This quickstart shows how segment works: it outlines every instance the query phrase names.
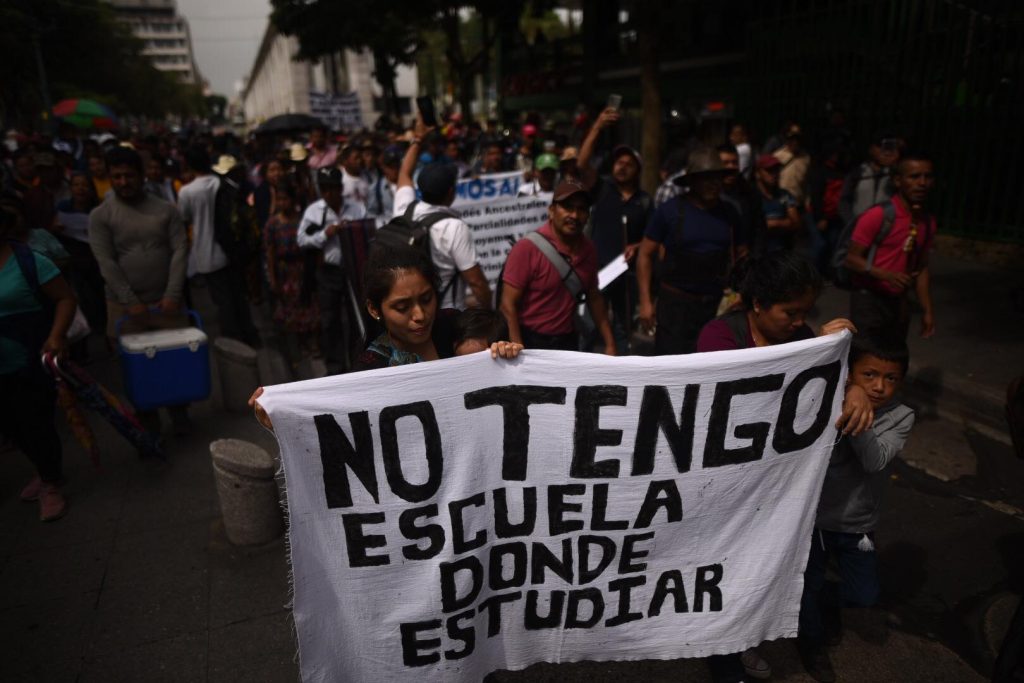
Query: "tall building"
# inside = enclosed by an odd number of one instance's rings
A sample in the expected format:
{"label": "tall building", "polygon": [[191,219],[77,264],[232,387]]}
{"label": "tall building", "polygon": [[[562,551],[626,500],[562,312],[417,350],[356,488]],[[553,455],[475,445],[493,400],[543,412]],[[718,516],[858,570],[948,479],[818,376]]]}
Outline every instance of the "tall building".
{"label": "tall building", "polygon": [[[252,127],[277,114],[311,112],[311,93],[317,93],[354,96],[358,101],[358,108],[363,125],[371,127],[384,110],[381,90],[373,76],[373,57],[365,51],[346,50],[323,58],[315,62],[296,60],[295,56],[299,50],[298,37],[281,35],[269,21],[256,57],[239,95],[245,122]],[[395,82],[400,115],[409,115],[412,111],[412,102],[418,91],[418,78],[416,66],[398,66]]]}
{"label": "tall building", "polygon": [[193,84],[202,82],[195,64],[189,27],[187,20],[178,15],[176,0],[106,0],[114,8],[117,19],[128,26],[134,36],[143,42],[142,54],[148,57],[157,69],[178,75],[183,82]]}

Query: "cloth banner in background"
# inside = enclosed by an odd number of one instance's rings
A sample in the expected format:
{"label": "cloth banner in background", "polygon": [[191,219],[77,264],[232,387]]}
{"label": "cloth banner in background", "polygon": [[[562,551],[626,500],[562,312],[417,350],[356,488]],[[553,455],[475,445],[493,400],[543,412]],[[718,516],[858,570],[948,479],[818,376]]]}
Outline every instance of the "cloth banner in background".
{"label": "cloth banner in background", "polygon": [[316,91],[310,91],[310,113],[323,121],[326,125],[335,130],[347,129],[351,130],[364,128],[358,94],[354,92],[338,95]]}
{"label": "cloth banner in background", "polygon": [[527,350],[515,362],[495,361],[485,354],[269,387],[261,400],[275,424],[286,481],[300,666],[304,681],[478,681],[495,669],[520,669],[539,661],[666,659],[738,652],[765,640],[794,636],[815,510],[842,402],[849,333],[765,348],[652,359]]}
{"label": "cloth banner in background", "polygon": [[537,230],[547,221],[550,201],[534,197],[519,197],[459,206],[457,210],[472,232],[478,260],[492,290],[496,292],[496,283],[512,245],[527,233]]}
{"label": "cloth banner in background", "polygon": [[475,178],[466,178],[458,181],[456,187],[456,198],[452,205],[455,208],[460,209],[465,206],[505,199],[515,198],[523,181],[523,173],[519,171],[481,175]]}

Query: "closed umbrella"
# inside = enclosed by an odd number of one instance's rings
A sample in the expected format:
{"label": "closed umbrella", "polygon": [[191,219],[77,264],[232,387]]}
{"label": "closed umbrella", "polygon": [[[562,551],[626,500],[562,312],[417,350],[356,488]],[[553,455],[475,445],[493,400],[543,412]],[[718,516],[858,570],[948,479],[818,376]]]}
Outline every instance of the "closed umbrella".
{"label": "closed umbrella", "polygon": [[83,129],[101,128],[112,129],[117,127],[117,121],[114,112],[108,107],[93,100],[76,98],[62,100],[53,107],[53,114],[66,122]]}
{"label": "closed umbrella", "polygon": [[142,426],[132,410],[78,365],[68,360],[57,361],[52,354],[46,353],[43,357],[43,365],[46,370],[73,392],[78,402],[98,413],[105,419],[143,455],[153,455],[161,458],[165,457],[157,439]]}

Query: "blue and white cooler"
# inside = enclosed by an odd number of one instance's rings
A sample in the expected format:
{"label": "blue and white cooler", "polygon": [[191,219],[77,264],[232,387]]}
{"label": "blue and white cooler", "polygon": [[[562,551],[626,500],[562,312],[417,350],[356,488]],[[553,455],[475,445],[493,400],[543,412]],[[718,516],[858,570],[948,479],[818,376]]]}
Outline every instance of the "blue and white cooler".
{"label": "blue and white cooler", "polygon": [[197,326],[122,335],[119,337],[124,385],[126,393],[136,410],[147,411],[166,406],[181,405],[208,398],[211,390],[210,360],[207,336],[197,313],[191,310],[187,312]]}

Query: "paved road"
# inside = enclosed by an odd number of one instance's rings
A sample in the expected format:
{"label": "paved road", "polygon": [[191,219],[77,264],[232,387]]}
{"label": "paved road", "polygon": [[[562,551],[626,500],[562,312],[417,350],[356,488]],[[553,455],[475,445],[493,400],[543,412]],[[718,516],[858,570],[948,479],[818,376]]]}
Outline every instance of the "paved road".
{"label": "paved road", "polygon": [[[219,412],[216,392],[212,400],[195,407],[193,433],[171,439],[169,463],[137,460],[131,448],[104,425],[95,422],[102,443],[104,472],[95,472],[80,449],[65,438],[70,513],[63,521],[48,525],[38,523],[34,506],[21,503],[16,495],[32,472],[22,456],[7,452],[0,474],[0,642],[4,642],[0,681],[285,681],[297,679],[296,648],[288,608],[286,555],[283,542],[257,551],[239,551],[228,544],[221,527],[208,450],[211,439],[241,437],[275,448],[273,441],[247,416]],[[842,681],[979,681],[992,656],[983,625],[1009,610],[1024,586],[1024,466],[1012,458],[1003,435],[954,410],[926,412],[895,471],[889,509],[879,533],[884,592],[882,609],[846,613],[847,635],[833,654]],[[707,681],[701,662],[679,661],[539,665],[522,672],[493,674],[493,681]],[[763,645],[778,680],[806,681],[790,642]],[[944,353],[938,339],[926,366],[955,367],[965,342]],[[108,360],[90,367],[114,388],[118,385],[116,367]]]}

